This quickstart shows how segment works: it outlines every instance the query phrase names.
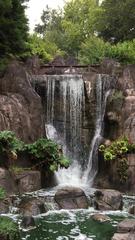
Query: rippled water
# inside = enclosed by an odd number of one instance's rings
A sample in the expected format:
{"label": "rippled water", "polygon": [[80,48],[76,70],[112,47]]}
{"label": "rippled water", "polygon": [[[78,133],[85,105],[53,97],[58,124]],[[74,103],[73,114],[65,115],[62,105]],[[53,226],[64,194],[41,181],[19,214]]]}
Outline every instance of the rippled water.
{"label": "rippled water", "polygon": [[[124,196],[125,207],[123,211],[105,211],[103,212],[94,210],[92,207],[86,210],[52,210],[44,214],[35,217],[36,228],[32,229],[28,231],[22,229],[22,239],[25,240],[111,240],[112,237],[116,230],[117,223],[128,217],[131,218],[127,211],[128,207],[135,203],[135,197]],[[92,219],[92,215],[97,212],[104,214],[110,217],[110,222],[106,222],[102,223],[96,221]],[[34,195],[47,196],[48,193],[50,197],[54,195],[54,189],[49,192],[39,191]]]}

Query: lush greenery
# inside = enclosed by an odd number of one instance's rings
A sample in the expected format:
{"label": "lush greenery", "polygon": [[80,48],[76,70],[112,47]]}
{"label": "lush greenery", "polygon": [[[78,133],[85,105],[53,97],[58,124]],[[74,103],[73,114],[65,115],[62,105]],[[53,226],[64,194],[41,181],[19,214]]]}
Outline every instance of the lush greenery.
{"label": "lush greenery", "polygon": [[128,168],[127,153],[131,153],[135,151],[135,144],[131,143],[130,142],[127,137],[124,137],[112,142],[109,146],[104,145],[100,145],[99,150],[103,155],[105,161],[117,161],[118,165],[117,163],[118,169],[117,169],[120,179],[121,182],[125,182],[127,180],[128,176]]}
{"label": "lush greenery", "polygon": [[50,9],[47,5],[41,16],[41,23],[36,26],[34,34],[28,34],[28,30],[27,19],[25,15],[25,8],[28,0],[1,0],[0,3],[0,53],[1,57],[0,66],[0,71],[4,69],[8,61],[8,59],[14,56],[18,56],[22,58],[34,55],[38,55],[44,62],[50,62],[56,55],[65,56],[72,56],[78,59],[79,63],[86,64],[100,63],[105,57],[114,58],[123,63],[135,63],[135,13],[134,15],[135,4],[135,0],[104,0],[100,5],[98,0],[70,0],[66,2],[63,9]]}
{"label": "lush greenery", "polygon": [[[66,2],[63,10],[57,10],[51,9],[47,7],[43,12],[41,17],[42,23],[36,26],[35,31],[40,34],[39,39],[45,43],[49,42],[49,46],[54,45],[58,48],[60,55],[65,53],[65,55],[71,55],[77,58],[80,63],[87,64],[99,63],[106,57],[110,58],[114,58],[123,63],[134,63],[135,59],[135,19],[134,10],[135,4],[134,0],[122,0],[118,1],[108,0],[104,0],[100,6],[99,1],[95,0],[71,0]],[[52,57],[55,57],[55,52],[52,52]],[[46,60],[46,56],[44,58],[42,54],[42,58]],[[46,54],[49,52],[45,50]],[[42,43],[41,48],[42,50]],[[40,43],[39,46],[40,49]]]}
{"label": "lush greenery", "polygon": [[14,164],[14,160],[17,160],[19,153],[27,153],[31,159],[33,163],[33,167],[37,167],[37,168],[41,167],[45,167],[47,171],[48,168],[52,171],[54,171],[58,169],[58,167],[66,167],[66,169],[69,165],[69,160],[64,157],[66,156],[63,155],[61,147],[52,141],[45,138],[42,138],[31,144],[26,144],[18,139],[16,137],[14,133],[10,131],[3,131],[1,132],[0,133],[0,153],[6,155],[10,161],[9,164]]}
{"label": "lush greenery", "polygon": [[0,200],[3,200],[6,196],[6,192],[4,188],[0,187]]}
{"label": "lush greenery", "polygon": [[21,239],[20,237],[18,225],[14,222],[13,221],[13,220],[7,217],[0,217],[0,234],[1,240],[3,236],[3,239],[15,240],[19,240]]}

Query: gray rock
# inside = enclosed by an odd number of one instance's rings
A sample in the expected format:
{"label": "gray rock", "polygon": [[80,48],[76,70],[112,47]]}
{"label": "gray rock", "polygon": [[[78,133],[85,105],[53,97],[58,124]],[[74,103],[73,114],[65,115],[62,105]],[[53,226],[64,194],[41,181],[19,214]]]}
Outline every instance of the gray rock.
{"label": "gray rock", "polygon": [[0,168],[0,187],[4,188],[7,194],[12,194],[17,193],[17,186],[15,182],[15,180],[12,174],[7,170],[3,168]]}
{"label": "gray rock", "polygon": [[88,203],[87,198],[85,194],[82,189],[74,187],[65,187],[67,188],[62,188],[57,191],[55,195],[55,200],[59,206],[60,209],[79,209],[84,208],[82,209],[88,208]]}
{"label": "gray rock", "polygon": [[21,227],[24,228],[30,228],[35,226],[35,222],[33,217],[28,215],[29,216],[23,216],[22,222],[21,223]]}
{"label": "gray rock", "polygon": [[105,189],[101,190],[97,190],[95,193],[95,195],[94,204],[96,209],[99,210],[121,210],[122,208],[123,203],[122,200],[122,195],[119,191],[108,189],[103,190]]}
{"label": "gray rock", "polygon": [[29,216],[35,216],[46,212],[43,201],[39,200],[41,199],[34,198],[30,198],[26,197],[23,199],[22,200],[19,206],[20,212],[22,215]]}
{"label": "gray rock", "polygon": [[16,173],[16,177],[18,188],[20,193],[29,192],[31,192],[41,189],[41,175],[40,171],[24,171],[24,172],[17,174]]}
{"label": "gray rock", "polygon": [[135,215],[135,205],[134,205],[130,207],[128,212],[131,214]]}
{"label": "gray rock", "polygon": [[115,233],[113,237],[112,236],[112,240],[135,240],[135,234],[133,233],[125,233],[123,234]]}
{"label": "gray rock", "polygon": [[131,232],[135,232],[135,219],[126,219],[124,220],[118,224],[118,225],[117,229],[118,233],[124,233]]}

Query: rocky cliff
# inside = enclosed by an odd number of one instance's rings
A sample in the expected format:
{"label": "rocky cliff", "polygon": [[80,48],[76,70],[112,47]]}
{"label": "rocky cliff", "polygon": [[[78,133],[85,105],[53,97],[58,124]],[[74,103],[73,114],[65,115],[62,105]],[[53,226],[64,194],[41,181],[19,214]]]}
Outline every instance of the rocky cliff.
{"label": "rocky cliff", "polygon": [[10,130],[15,132],[17,137],[18,137],[26,142],[32,142],[44,135],[43,118],[43,114],[41,102],[39,95],[35,91],[32,87],[30,81],[30,76],[23,65],[23,64],[17,62],[13,62],[8,66],[4,76],[0,80],[0,130]]}

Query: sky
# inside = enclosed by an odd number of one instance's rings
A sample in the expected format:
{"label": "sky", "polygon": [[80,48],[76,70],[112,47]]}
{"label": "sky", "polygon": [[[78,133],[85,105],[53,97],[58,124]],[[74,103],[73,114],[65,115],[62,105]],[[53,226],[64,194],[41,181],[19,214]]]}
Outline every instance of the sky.
{"label": "sky", "polygon": [[29,0],[28,7],[26,10],[26,14],[29,20],[29,25],[30,31],[31,33],[34,28],[35,24],[39,23],[40,21],[40,19],[43,9],[45,9],[46,5],[50,6],[48,7],[54,8],[63,7],[64,4],[64,0]]}

